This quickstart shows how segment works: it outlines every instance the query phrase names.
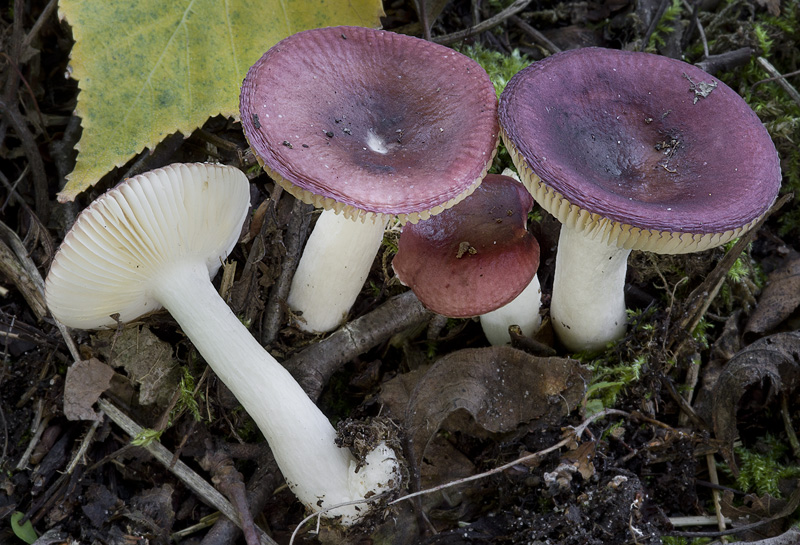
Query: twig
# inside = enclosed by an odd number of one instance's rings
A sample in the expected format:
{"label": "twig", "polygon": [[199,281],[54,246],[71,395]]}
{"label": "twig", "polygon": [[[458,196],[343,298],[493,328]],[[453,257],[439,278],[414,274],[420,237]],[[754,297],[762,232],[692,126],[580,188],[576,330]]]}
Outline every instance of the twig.
{"label": "twig", "polygon": [[780,86],[789,94],[790,98],[800,106],[800,93],[786,80],[786,76],[780,73],[767,59],[760,55],[756,60],[770,75],[771,77],[775,79]]}
{"label": "twig", "polygon": [[[290,290],[291,282],[301,256],[303,247],[307,234],[312,214],[313,206],[305,204],[300,199],[295,199],[283,237],[283,244],[285,251],[278,276],[270,291],[264,310],[264,322],[262,326],[261,343],[266,346],[273,343],[284,320],[284,306]],[[277,210],[277,203],[270,205]]]}
{"label": "twig", "polygon": [[649,23],[641,43],[641,51],[646,50],[651,37],[655,31],[657,26],[670,4],[670,0],[661,0],[658,8]]}
{"label": "twig", "polygon": [[17,111],[9,107],[4,100],[0,98],[0,111],[15,131],[22,145],[25,154],[31,167],[31,171],[35,198],[35,210],[45,224],[49,215],[48,207],[49,203],[47,181],[44,165],[40,152],[33,136]]}
{"label": "twig", "polygon": [[701,23],[697,14],[697,6],[693,7],[687,0],[682,0],[682,3],[685,9],[691,13],[692,13],[693,22],[697,25],[698,32],[703,46],[704,55],[704,59],[708,58],[710,54],[705,32],[702,23]]}
{"label": "twig", "polygon": [[712,75],[721,71],[729,71],[734,69],[747,63],[755,52],[751,47],[744,47],[738,49],[720,54],[708,56],[701,61],[694,64],[699,68]]}
{"label": "twig", "polygon": [[[143,447],[155,458],[168,469],[203,500],[218,510],[241,528],[241,523],[235,509],[225,497],[183,462],[179,460],[172,465],[173,454],[156,440]],[[132,437],[136,436],[141,432],[142,428],[110,402],[102,397],[97,403],[100,409],[116,424]],[[267,545],[276,545],[278,544],[258,527],[260,543]]]}
{"label": "twig", "polygon": [[781,414],[782,418],[789,442],[792,448],[793,453],[795,457],[800,459],[800,443],[794,429],[791,419],[791,413],[789,409],[788,396],[785,391],[781,391]]}
{"label": "twig", "polygon": [[45,21],[55,10],[58,4],[57,0],[49,0],[49,1],[30,30],[27,34],[22,42],[22,49],[24,49],[30,45],[32,41],[38,34]]}
{"label": "twig", "polygon": [[[676,531],[670,532],[666,535],[672,536],[694,538],[711,538],[718,537],[746,532],[785,517],[791,516],[800,505],[800,488],[796,488],[783,507],[779,512],[772,516],[762,520],[722,531],[712,532],[690,532]],[[788,541],[784,544],[796,543],[796,541]]]}
{"label": "twig", "polygon": [[236,469],[231,458],[225,453],[218,450],[214,451],[206,455],[199,461],[204,470],[211,472],[213,484],[229,498],[238,514],[238,518],[241,522],[241,528],[247,545],[258,545],[258,539],[256,527],[247,499],[245,487],[242,474]]}
{"label": "twig", "polygon": [[96,431],[101,421],[101,419],[93,422],[90,428],[82,440],[79,448],[64,473],[71,474],[75,468],[78,465],[85,454],[94,437]]}
{"label": "twig", "polygon": [[[250,512],[259,513],[263,511],[268,501],[274,494],[278,469],[270,450],[262,445],[258,448],[259,454],[255,461],[256,470],[247,484],[247,499]],[[240,532],[239,528],[227,518],[221,517],[214,524],[213,528],[207,532],[200,545],[215,545],[221,543],[233,543],[237,538]],[[227,444],[226,449],[231,452],[231,456],[236,457],[235,452],[237,445]]]}
{"label": "twig", "polygon": [[[719,520],[715,517],[705,516],[685,516],[683,517],[670,517],[669,520],[673,527],[683,527],[698,526],[717,525]],[[730,524],[732,519],[725,518],[725,523]]]}
{"label": "twig", "polygon": [[431,312],[424,308],[412,291],[408,291],[393,297],[371,312],[346,324],[324,340],[308,347],[287,360],[283,364],[313,400],[317,400],[332,375],[346,362],[387,340],[397,332],[422,322],[430,316]]}
{"label": "twig", "polygon": [[790,193],[778,199],[769,210],[756,223],[747,233],[740,237],[737,241],[700,285],[689,295],[684,306],[683,318],[675,326],[690,335],[695,329],[721,287],[728,272],[740,255],[755,237],[759,229],[765,220],[793,197]]}
{"label": "twig", "polygon": [[483,21],[467,29],[442,36],[433,37],[431,41],[445,45],[451,44],[488,30],[498,25],[510,17],[520,12],[528,6],[532,0],[516,0],[513,4],[504,10],[490,18]]}
{"label": "twig", "polygon": [[390,502],[389,506],[404,500],[410,499],[421,495],[428,494],[454,486],[480,479],[499,473],[512,468],[517,465],[537,459],[579,439],[588,426],[597,420],[606,416],[617,415],[630,418],[632,414],[616,409],[605,409],[584,420],[581,424],[576,427],[571,429],[561,441],[545,449],[521,457],[517,459],[482,473],[460,479],[406,495]]}
{"label": "twig", "polygon": [[[726,523],[725,518],[722,512],[720,498],[720,491],[715,488],[711,488],[712,496],[718,527],[721,532],[726,531]],[[709,453],[705,455],[711,483],[715,485],[720,485],[716,468],[716,464],[713,453]]]}
{"label": "twig", "polygon": [[538,45],[548,50],[551,55],[559,52],[562,50],[557,46],[543,34],[532,26],[516,15],[512,15],[508,20],[519,28],[532,39]]}
{"label": "twig", "polygon": [[[22,471],[27,465],[35,447],[38,443],[44,431],[49,424],[50,418],[46,417],[41,419],[35,429],[34,435],[29,442],[28,446],[18,462],[15,469],[18,471]],[[41,411],[41,405],[36,409]]]}

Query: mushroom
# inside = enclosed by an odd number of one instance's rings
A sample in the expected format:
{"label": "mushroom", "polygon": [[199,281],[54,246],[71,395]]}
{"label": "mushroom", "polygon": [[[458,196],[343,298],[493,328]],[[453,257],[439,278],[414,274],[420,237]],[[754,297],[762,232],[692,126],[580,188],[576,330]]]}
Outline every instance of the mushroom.
{"label": "mushroom", "polygon": [[540,205],[563,223],[556,258],[550,315],[559,338],[569,350],[596,350],[625,335],[626,310],[623,293],[628,254],[634,249],[665,253],[687,253],[716,247],[747,232],[767,211],[777,196],[781,179],[777,151],[757,116],[733,90],[693,65],[651,54],[593,48],[558,53],[517,73],[501,95],[499,111],[502,137],[526,186]]}
{"label": "mushroom", "polygon": [[449,48],[417,38],[384,31],[355,27],[335,27],[302,31],[279,42],[251,67],[241,87],[240,112],[244,133],[265,171],[295,197],[324,209],[311,234],[295,274],[288,298],[289,306],[303,314],[298,327],[317,334],[337,327],[344,319],[361,290],[382,241],[385,226],[391,217],[414,223],[459,202],[480,183],[494,155],[498,139],[495,91],[487,74],[475,61]]}
{"label": "mushroom", "polygon": [[393,260],[393,267],[399,280],[411,288],[425,306],[444,316],[458,318],[479,316],[486,338],[494,345],[510,344],[509,325],[519,325],[524,335],[531,335],[540,325],[539,311],[541,291],[536,273],[539,263],[539,247],[535,237],[526,230],[527,216],[533,206],[533,199],[523,185],[509,176],[488,174],[475,191],[458,204],[426,220],[404,226],[398,242],[398,251]]}
{"label": "mushroom", "polygon": [[[361,498],[393,488],[400,482],[393,450],[382,444],[367,457],[367,466],[360,469],[352,453],[335,445],[336,432],[328,420],[291,376],[248,332],[217,292],[210,280],[238,239],[249,208],[249,182],[242,172],[234,168],[208,164],[175,164],[125,180],[89,205],[79,216],[56,254],[46,280],[46,302],[53,316],[67,326],[84,329],[110,328],[162,307],[166,308],[220,379],[224,382],[261,429],[290,488],[307,508],[314,510]],[[329,516],[341,516],[344,524],[355,522],[360,515],[356,505],[330,511]]]}

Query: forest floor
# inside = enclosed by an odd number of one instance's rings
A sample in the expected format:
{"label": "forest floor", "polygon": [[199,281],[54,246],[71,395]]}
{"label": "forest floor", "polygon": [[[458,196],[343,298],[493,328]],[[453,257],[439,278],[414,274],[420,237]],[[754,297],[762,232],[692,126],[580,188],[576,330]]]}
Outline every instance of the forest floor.
{"label": "forest floor", "polygon": [[[540,240],[544,326],[535,339],[515,338],[512,348],[489,348],[476,320],[443,320],[424,309],[393,277],[390,265],[398,229],[389,232],[368,281],[351,314],[351,332],[318,339],[295,329],[278,296],[307,236],[311,212],[259,171],[252,177],[254,221],[231,257],[240,264],[227,294],[230,305],[267,349],[288,367],[348,439],[361,432],[355,421],[387,425],[409,461],[408,492],[450,483],[449,487],[386,506],[365,524],[346,532],[302,522],[306,513],[285,485],[257,428],[201,360],[168,314],[159,312],[116,332],[72,332],[83,360],[115,367],[99,420],[71,420],[64,414],[92,397],[89,369],[76,376],[85,389],[66,386],[73,359],[37,288],[64,234],[65,211],[55,198],[74,162],[81,121],[74,114],[78,85],[67,77],[72,32],[46,1],[30,0],[0,12],[0,433],[0,543],[96,543],[244,543],[239,530],[175,469],[178,458],[207,486],[213,482],[239,511],[249,511],[267,543],[293,543],[490,544],[676,544],[757,541],[772,544],[800,544],[800,442],[800,199],[800,4],[795,0],[653,0],[428,2],[434,39],[473,28],[466,40],[451,45],[477,58],[500,85],[517,70],[556,51],[589,46],[652,52],[700,65],[743,96],[769,130],[782,162],[783,184],[779,206],[748,235],[721,248],[676,257],[632,252],[626,286],[629,321],[627,336],[599,355],[568,354],[554,339],[547,317],[559,224],[539,209],[529,228]],[[110,174],[68,208],[72,214],[124,177],[171,163],[214,160],[254,171],[240,123],[215,117],[187,138],[172,137]],[[385,2],[384,29],[422,35],[412,1]],[[22,39],[33,49],[24,58],[12,57]],[[36,176],[45,181],[47,200],[36,191]],[[511,166],[507,155],[500,153],[495,168]],[[152,453],[165,448],[162,462]]]}

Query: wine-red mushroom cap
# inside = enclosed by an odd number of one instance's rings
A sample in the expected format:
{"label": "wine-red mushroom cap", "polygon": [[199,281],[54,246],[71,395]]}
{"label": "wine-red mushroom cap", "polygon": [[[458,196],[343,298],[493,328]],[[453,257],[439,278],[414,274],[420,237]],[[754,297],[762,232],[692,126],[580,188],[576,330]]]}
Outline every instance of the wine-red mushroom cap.
{"label": "wine-red mushroom cap", "polygon": [[304,201],[354,217],[375,215],[395,215],[414,222],[461,200],[480,182],[494,155],[499,135],[496,117],[497,100],[489,76],[475,61],[449,48],[413,37],[361,27],[331,27],[300,32],[277,43],[251,67],[241,87],[240,112],[245,135],[264,169],[287,190]]}
{"label": "wine-red mushroom cap", "polygon": [[658,55],[594,48],[587,48],[556,54],[521,71],[511,80],[501,96],[499,111],[502,135],[520,174],[537,202],[566,225],[621,247],[667,253],[681,253],[714,247],[743,234],[764,215],[777,196],[781,180],[778,153],[758,117],[735,91],[693,65]]}
{"label": "wine-red mushroom cap", "polygon": [[69,327],[87,329],[113,327],[118,321],[125,322],[162,307],[151,295],[152,283],[180,260],[204,264],[212,277],[237,241],[249,207],[249,183],[246,176],[237,168],[211,164],[174,164],[127,179],[95,200],[79,215],[55,256],[46,280],[45,289],[47,304],[53,316]]}
{"label": "wine-red mushroom cap", "polygon": [[534,202],[525,187],[511,177],[491,174],[486,176],[480,186],[460,203],[427,220],[405,225],[398,243],[398,251],[393,260],[393,267],[400,281],[410,287],[425,306],[437,313],[456,318],[477,316],[494,310],[510,302],[524,290],[536,273],[539,263],[539,247],[535,237],[526,230],[527,215]]}

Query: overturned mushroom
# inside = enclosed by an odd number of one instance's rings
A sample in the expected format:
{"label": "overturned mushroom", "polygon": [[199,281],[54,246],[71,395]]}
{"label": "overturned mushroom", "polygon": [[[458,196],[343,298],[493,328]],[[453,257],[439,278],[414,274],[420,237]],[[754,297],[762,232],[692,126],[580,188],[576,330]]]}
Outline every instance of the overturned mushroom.
{"label": "overturned mushroom", "polygon": [[[189,339],[258,425],[267,440],[288,485],[307,508],[314,510],[361,498],[393,488],[398,484],[397,462],[391,449],[382,444],[367,457],[366,466],[359,469],[352,453],[335,445],[336,433],[331,424],[290,375],[252,336],[221,298],[210,281],[237,240],[249,208],[249,185],[243,173],[231,167],[205,164],[176,164],[128,179],[93,202],[79,216],[56,255],[46,281],[46,301],[53,316],[70,327],[93,329],[113,326],[164,306],[173,316]],[[328,513],[350,524],[367,510],[351,505]]]}
{"label": "overturned mushroom", "polygon": [[294,196],[324,209],[309,239],[294,278],[288,299],[289,306],[303,314],[298,327],[311,332],[327,332],[341,324],[362,288],[381,242],[386,221],[395,215],[403,221],[416,222],[460,201],[481,181],[495,152],[498,136],[495,92],[487,74],[476,62],[444,46],[404,35],[358,27],[334,27],[300,32],[278,43],[250,68],[242,86],[240,110],[244,133],[266,172]]}

